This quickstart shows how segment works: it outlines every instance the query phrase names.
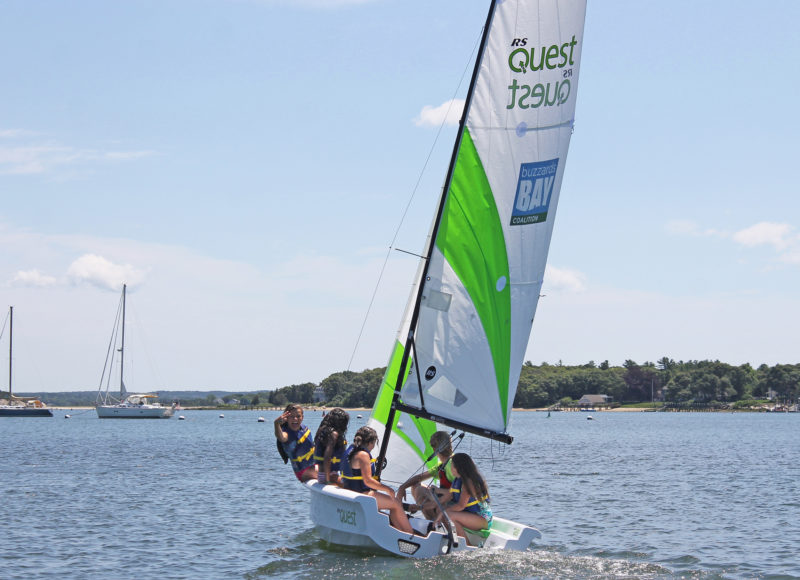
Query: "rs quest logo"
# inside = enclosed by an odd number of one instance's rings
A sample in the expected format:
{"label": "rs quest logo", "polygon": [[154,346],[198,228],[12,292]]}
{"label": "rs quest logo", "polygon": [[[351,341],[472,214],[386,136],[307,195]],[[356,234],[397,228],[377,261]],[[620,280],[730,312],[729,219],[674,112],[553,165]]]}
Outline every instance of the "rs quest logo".
{"label": "rs quest logo", "polygon": [[525,163],[521,165],[510,225],[521,225],[544,222],[546,220],[555,180],[558,164],[558,159],[530,163]]}
{"label": "rs quest logo", "polygon": [[341,523],[346,524],[353,526],[356,526],[356,512],[354,511],[337,508],[337,510]]}

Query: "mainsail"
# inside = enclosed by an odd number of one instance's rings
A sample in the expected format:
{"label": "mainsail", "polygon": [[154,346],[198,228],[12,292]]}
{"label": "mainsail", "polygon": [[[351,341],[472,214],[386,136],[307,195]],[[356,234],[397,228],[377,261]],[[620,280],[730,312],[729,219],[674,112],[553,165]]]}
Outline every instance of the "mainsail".
{"label": "mainsail", "polygon": [[390,460],[383,477],[390,481],[402,480],[432,454],[428,439],[440,423],[509,443],[508,423],[540,293],[574,118],[586,0],[494,0],[490,8],[463,115],[439,205],[396,342],[370,420],[373,427],[385,433],[380,454]]}

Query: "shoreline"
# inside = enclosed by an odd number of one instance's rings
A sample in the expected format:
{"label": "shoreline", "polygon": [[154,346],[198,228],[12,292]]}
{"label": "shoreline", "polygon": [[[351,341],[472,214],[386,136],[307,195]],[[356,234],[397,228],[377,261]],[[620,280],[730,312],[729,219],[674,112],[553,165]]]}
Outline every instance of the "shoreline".
{"label": "shoreline", "polygon": [[[512,412],[521,412],[584,413],[626,413],[645,412],[649,413],[658,412],[696,412],[717,413],[722,412],[731,413],[750,412],[754,413],[775,412],[786,412],[763,408],[763,409],[672,409],[666,410],[662,407],[632,408],[617,407],[608,409],[600,409],[594,408],[588,412],[580,409],[519,408],[512,408]],[[267,411],[282,412],[285,408],[277,407],[240,408],[222,407],[198,407],[190,406],[177,409],[183,411]],[[95,406],[47,406],[54,411],[78,411],[93,410]],[[351,408],[341,407],[349,413],[370,413],[373,409],[362,407]],[[323,407],[303,407],[304,412],[315,412],[328,411],[333,408]]]}

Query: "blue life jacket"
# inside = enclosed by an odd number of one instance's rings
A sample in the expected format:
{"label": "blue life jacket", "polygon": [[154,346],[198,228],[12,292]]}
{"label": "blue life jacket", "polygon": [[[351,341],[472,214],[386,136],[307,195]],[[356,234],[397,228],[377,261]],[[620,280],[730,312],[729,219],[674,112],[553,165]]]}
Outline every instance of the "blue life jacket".
{"label": "blue life jacket", "polygon": [[[470,496],[467,504],[463,511],[465,511],[482,515],[482,508],[481,504],[488,501],[488,496],[485,496],[479,500],[471,496]],[[462,478],[459,477],[454,480],[450,488],[450,492],[452,493],[452,500],[455,505],[459,502],[463,485]]]}
{"label": "blue life jacket", "polygon": [[300,472],[313,465],[314,447],[314,442],[310,431],[305,425],[301,425],[298,431],[294,431],[287,426],[280,427],[288,436],[288,441],[281,444],[285,452],[291,460],[293,471]]}
{"label": "blue life jacket", "polygon": [[[329,469],[330,473],[337,473],[341,471],[343,465],[347,460],[347,454],[348,444],[345,438],[341,447],[341,448],[334,447],[333,453],[331,457]],[[313,454],[313,459],[317,464],[319,472],[322,473],[324,464],[324,455],[319,455],[319,453],[324,454],[324,448],[319,446],[319,451]]]}
{"label": "blue life jacket", "polygon": [[[354,445],[350,445],[347,450],[343,464],[341,478],[343,487],[350,490],[362,493],[370,491],[370,488],[364,484],[361,469],[356,469],[352,468],[349,459],[351,453],[356,449]],[[376,469],[375,460],[368,451],[362,448],[358,449],[367,452],[370,458],[371,474],[374,476]]]}

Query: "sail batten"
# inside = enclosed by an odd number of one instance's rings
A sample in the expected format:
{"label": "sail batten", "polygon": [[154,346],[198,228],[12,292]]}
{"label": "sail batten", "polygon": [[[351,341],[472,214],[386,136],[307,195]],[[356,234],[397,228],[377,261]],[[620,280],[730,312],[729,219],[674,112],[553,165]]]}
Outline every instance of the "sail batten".
{"label": "sail batten", "polygon": [[[410,451],[418,463],[430,455],[426,437],[441,423],[493,438],[510,441],[508,430],[511,411],[539,297],[573,124],[586,0],[497,0],[492,2],[440,202],[401,328],[372,417],[376,424],[387,426],[380,456],[394,458]],[[398,414],[416,419],[398,427]]]}

